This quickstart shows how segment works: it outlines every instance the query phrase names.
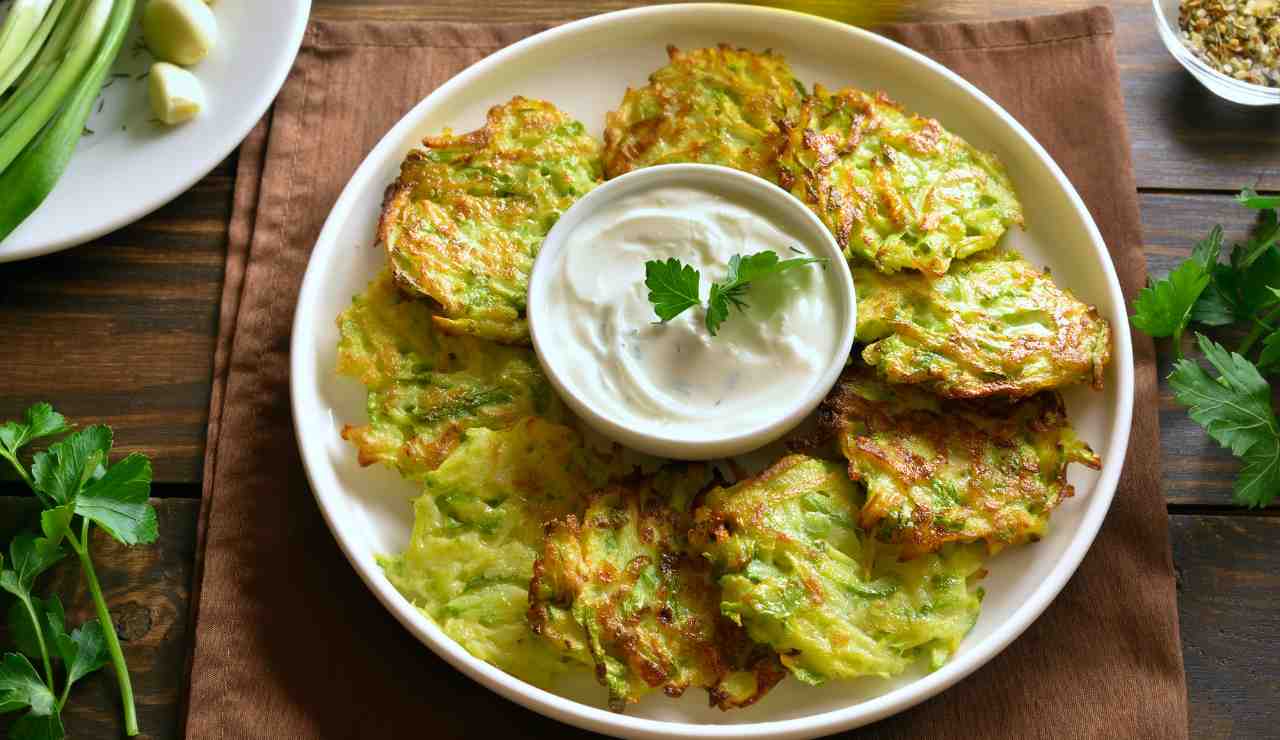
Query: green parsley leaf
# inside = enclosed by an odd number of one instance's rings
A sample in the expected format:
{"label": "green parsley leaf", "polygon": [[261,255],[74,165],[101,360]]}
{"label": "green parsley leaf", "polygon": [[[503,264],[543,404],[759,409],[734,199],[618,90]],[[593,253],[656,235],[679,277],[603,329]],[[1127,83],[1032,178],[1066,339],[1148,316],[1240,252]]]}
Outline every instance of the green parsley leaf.
{"label": "green parsley leaf", "polygon": [[712,337],[717,335],[720,325],[728,318],[730,306],[742,311],[749,307],[743,297],[748,286],[754,282],[804,265],[826,262],[825,258],[804,257],[781,260],[775,252],[764,251],[745,256],[737,254],[730,258],[726,279],[712,283],[706,317],[706,325]]}
{"label": "green parsley leaf", "polygon": [[67,635],[61,618],[50,615],[48,619],[49,625],[48,630],[57,655],[61,658],[66,667],[68,685],[73,684],[82,678],[106,666],[111,660],[106,644],[106,640],[101,624],[95,619],[91,619]]}
{"label": "green parsley leaf", "polygon": [[[1211,281],[1210,285],[1205,289],[1193,308],[1190,319],[1194,322],[1215,327],[1230,325],[1235,322],[1234,310],[1217,286],[1216,281]],[[1219,268],[1230,269],[1220,265],[1214,272]]]}
{"label": "green parsley leaf", "polygon": [[13,740],[63,740],[65,733],[59,714],[55,712],[47,715],[41,715],[31,712],[16,720],[9,728],[9,737]]}
{"label": "green parsley leaf", "polygon": [[1250,238],[1243,246],[1243,251],[1238,263],[1238,269],[1247,270],[1265,251],[1273,249],[1278,237],[1280,237],[1280,221],[1275,210],[1268,209],[1262,212],[1261,223],[1254,231]]}
{"label": "green parsley leaf", "polygon": [[1133,305],[1135,312],[1131,317],[1132,324],[1153,337],[1168,337],[1181,333],[1191,319],[1192,311],[1201,294],[1209,284],[1211,277],[1204,267],[1191,258],[1182,263],[1164,279],[1155,281],[1140,291]]}
{"label": "green parsley leaf", "polygon": [[[826,258],[808,257],[802,257],[780,260],[777,254],[771,251],[764,251],[740,258],[736,256],[730,260],[730,274],[726,276],[725,282],[743,284],[748,283],[798,267],[810,264],[827,262]],[[738,260],[737,266],[733,261]]]}
{"label": "green parsley leaf", "polygon": [[70,530],[71,521],[75,513],[74,508],[74,503],[43,510],[41,517],[41,528],[46,538],[53,543],[60,543]]}
{"label": "green parsley leaf", "polygon": [[649,289],[648,299],[653,304],[656,314],[662,322],[669,321],[687,309],[700,304],[699,289],[700,273],[691,266],[684,265],[677,259],[673,257],[665,261],[651,260],[646,262],[646,277],[645,284]]}
{"label": "green parsley leaf", "polygon": [[1273,248],[1262,250],[1247,269],[1242,266],[1249,249],[1247,245],[1238,244],[1233,247],[1230,264],[1220,264],[1215,266],[1211,285],[1206,289],[1193,314],[1195,320],[1213,326],[1221,326],[1239,322],[1252,322],[1265,309],[1280,304],[1280,300],[1271,289],[1280,286],[1280,250]]}
{"label": "green parsley leaf", "polygon": [[54,695],[41,679],[28,659],[20,654],[10,653],[0,658],[0,714],[16,711],[29,707],[33,715],[46,716],[53,712],[56,702]]}
{"label": "green parsley leaf", "polygon": [[155,509],[148,503],[152,474],[150,460],[135,452],[114,465],[74,498],[75,513],[96,523],[124,545],[155,542],[159,533]]}
{"label": "green parsley leaf", "polygon": [[720,326],[728,317],[730,301],[737,299],[724,295],[719,284],[712,283],[705,319],[705,325],[712,336],[716,336]]}
{"label": "green parsley leaf", "polygon": [[1244,188],[1236,197],[1237,202],[1241,205],[1248,208],[1260,210],[1263,209],[1273,209],[1280,208],[1280,196],[1260,196],[1256,191],[1251,188]]}
{"label": "green parsley leaf", "polygon": [[1268,372],[1273,371],[1280,367],[1280,328],[1265,337],[1262,342],[1263,347],[1260,353],[1258,364],[1258,369],[1263,372]]}
{"label": "green parsley leaf", "polygon": [[87,483],[102,477],[106,472],[104,464],[112,445],[112,432],[107,426],[95,425],[76,432],[35,456],[32,471],[37,490],[57,505],[69,504]]}
{"label": "green parsley leaf", "polygon": [[58,545],[42,538],[38,539],[30,535],[18,535],[10,542],[10,562],[7,568],[0,571],[0,588],[22,599],[29,598],[32,587],[36,578],[59,561],[65,556],[65,550]]}
{"label": "green parsley leaf", "polygon": [[48,615],[56,615],[59,620],[64,618],[63,606],[55,594],[45,601],[36,597],[31,597],[31,607],[39,621],[33,623],[30,613],[21,599],[12,602],[8,615],[8,622],[11,638],[20,652],[34,660],[41,660],[42,655],[37,634],[37,625],[45,622]]}
{"label": "green parsley leaf", "polygon": [[68,430],[65,418],[54,410],[49,403],[37,403],[26,410],[23,422],[10,421],[0,425],[0,445],[10,454],[15,456],[22,447],[34,440],[62,433]]}
{"label": "green parsley leaf", "polygon": [[1268,438],[1250,448],[1243,458],[1244,465],[1233,487],[1233,497],[1236,502],[1249,507],[1265,507],[1273,501],[1280,486],[1280,438]]}
{"label": "green parsley leaf", "polygon": [[1190,258],[1194,260],[1208,270],[1218,263],[1222,248],[1224,232],[1222,225],[1218,224],[1213,227],[1205,238],[1197,242],[1193,247]]}
{"label": "green parsley leaf", "polygon": [[1193,248],[1192,256],[1181,263],[1164,279],[1153,281],[1140,291],[1133,305],[1135,313],[1131,318],[1133,325],[1154,337],[1179,337],[1191,319],[1198,300],[1210,283],[1213,267],[1217,264],[1222,244],[1222,226],[1217,226]]}
{"label": "green parsley leaf", "polygon": [[1234,497],[1237,502],[1249,506],[1266,506],[1280,490],[1280,426],[1273,411],[1269,386],[1252,363],[1238,354],[1232,353],[1202,335],[1197,335],[1200,349],[1222,377],[1215,379],[1195,362],[1183,359],[1176,362],[1169,381],[1179,402],[1188,406],[1190,416],[1216,441],[1244,460],[1245,466],[1235,484]]}
{"label": "green parsley leaf", "polygon": [[1192,260],[1186,260],[1164,279],[1155,281],[1141,290],[1133,305],[1135,313],[1131,316],[1132,324],[1153,337],[1169,337],[1180,333],[1188,324],[1197,301],[1210,282],[1211,277],[1202,267]]}

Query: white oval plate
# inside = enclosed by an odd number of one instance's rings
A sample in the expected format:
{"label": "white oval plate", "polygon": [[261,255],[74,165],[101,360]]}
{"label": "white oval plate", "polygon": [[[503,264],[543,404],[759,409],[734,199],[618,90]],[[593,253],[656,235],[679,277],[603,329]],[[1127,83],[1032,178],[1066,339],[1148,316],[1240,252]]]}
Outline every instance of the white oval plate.
{"label": "white oval plate", "polygon": [[[64,174],[43,204],[0,244],[0,263],[30,258],[76,246],[135,221],[180,195],[231,153],[263,115],[284,82],[302,43],[311,0],[221,0],[212,6],[219,28],[219,41],[207,58],[190,68],[206,89],[207,107],[195,120],[171,128],[153,122],[145,79],[140,79],[154,60],[141,44],[141,34],[136,17],[87,125],[87,130]],[[146,0],[138,0],[139,13]]]}
{"label": "white oval plate", "polygon": [[[602,15],[552,29],[494,54],[461,73],[413,108],[369,154],[338,199],[319,237],[303,283],[293,329],[291,367],[293,414],[305,468],[325,519],[354,568],[383,605],[422,642],[463,673],[505,697],[541,713],[587,729],[635,738],[805,738],[859,726],[901,711],[940,692],[991,659],[1022,632],[1058,594],[1088,550],[1109,507],[1126,452],[1132,408],[1133,366],[1124,301],[1103,241],[1076,192],[1046,153],[1010,115],[965,81],[921,55],[863,30],[802,14],[738,5],[657,6]],[[1099,473],[1073,466],[1070,478],[1079,492],[1056,511],[1049,534],[1039,543],[1006,551],[991,561],[982,616],[953,659],[933,674],[829,683],[817,689],[786,680],[754,707],[725,713],[709,708],[702,692],[690,691],[679,701],[651,695],[622,716],[602,709],[605,692],[587,675],[555,694],[534,688],[470,656],[397,593],[382,575],[374,556],[401,551],[409,539],[415,487],[383,468],[362,469],[339,433],[343,423],[364,421],[364,392],[357,382],[335,376],[336,316],[380,269],[386,257],[370,247],[385,186],[396,178],[402,157],[424,136],[450,126],[461,132],[482,124],[486,109],[517,94],[551,100],[600,134],[605,112],[617,105],[627,85],[637,86],[666,61],[665,45],[694,48],[723,41],[753,49],[773,48],[784,53],[801,81],[882,89],[912,110],[931,116],[980,147],[995,151],[1004,160],[1026,208],[1028,228],[1007,238],[1032,261],[1052,268],[1055,280],[1098,308],[1117,330],[1104,392],[1072,387],[1065,394],[1076,428],[1105,461]]]}

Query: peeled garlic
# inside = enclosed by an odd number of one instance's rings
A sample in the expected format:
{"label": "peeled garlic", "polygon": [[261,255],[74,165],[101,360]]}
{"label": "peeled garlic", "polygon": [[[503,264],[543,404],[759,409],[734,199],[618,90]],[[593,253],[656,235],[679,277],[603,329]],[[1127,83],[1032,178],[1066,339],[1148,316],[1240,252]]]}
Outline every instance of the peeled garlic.
{"label": "peeled garlic", "polygon": [[205,104],[205,97],[202,85],[194,74],[178,66],[165,62],[157,62],[152,65],[149,75],[149,95],[152,109],[156,117],[162,122],[169,125],[185,122],[199,113]]}
{"label": "peeled garlic", "polygon": [[201,0],[149,0],[144,10],[141,22],[144,41],[155,57],[159,60],[187,66],[197,63],[206,56],[216,43],[218,33],[216,19],[211,9]]}

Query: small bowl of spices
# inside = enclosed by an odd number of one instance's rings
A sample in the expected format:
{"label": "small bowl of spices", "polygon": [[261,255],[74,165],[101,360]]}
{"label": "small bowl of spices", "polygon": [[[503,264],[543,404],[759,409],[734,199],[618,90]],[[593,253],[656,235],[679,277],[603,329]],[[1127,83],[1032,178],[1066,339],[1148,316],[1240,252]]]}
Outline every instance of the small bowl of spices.
{"label": "small bowl of spices", "polygon": [[1153,0],[1157,28],[1162,41],[1174,57],[1202,84],[1216,95],[1239,104],[1260,106],[1280,104],[1280,0]]}

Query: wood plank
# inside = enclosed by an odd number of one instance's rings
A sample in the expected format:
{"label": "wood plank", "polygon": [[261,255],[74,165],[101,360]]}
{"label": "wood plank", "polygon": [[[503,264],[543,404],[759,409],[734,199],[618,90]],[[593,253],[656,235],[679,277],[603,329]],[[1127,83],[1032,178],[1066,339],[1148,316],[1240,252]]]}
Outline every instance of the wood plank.
{"label": "wood plank", "polygon": [[[1265,737],[1280,721],[1280,707],[1273,699],[1280,687],[1280,655],[1269,647],[1280,627],[1280,576],[1271,564],[1280,534],[1280,517],[1173,515],[1170,526],[1179,585],[1179,608],[1194,737]],[[186,686],[185,663],[189,640],[187,629],[190,583],[198,500],[170,499],[158,501],[162,535],[156,546],[125,549],[98,537],[95,541],[96,563],[115,618],[124,626],[126,655],[133,672],[144,738],[178,738],[180,697]],[[71,737],[120,737],[119,713],[112,679],[102,672],[88,679],[72,693],[66,713],[67,729]],[[76,570],[62,565],[47,581],[68,605],[73,622],[91,615],[91,607]],[[30,522],[35,510],[30,499],[0,497],[0,543],[6,543],[14,530]],[[9,644],[0,626],[0,647]],[[0,737],[6,724],[0,720]]]}
{"label": "wood plank", "polygon": [[[161,537],[155,545],[125,548],[96,530],[92,539],[95,566],[132,675],[132,680],[143,738],[178,738],[181,720],[178,709],[185,696],[189,635],[190,593],[199,502],[194,498],[157,500]],[[122,737],[124,732],[114,678],[108,668],[84,679],[74,687],[63,715],[68,737],[83,738]],[[76,561],[67,560],[41,579],[39,591],[43,594],[56,593],[67,608],[68,624],[77,625],[95,614]],[[38,507],[32,498],[0,497],[0,541],[5,547],[15,532],[38,525]],[[9,650],[10,642],[5,627],[0,625],[0,651]],[[5,736],[9,717],[0,718],[0,737]],[[9,597],[0,595],[0,605],[7,613]],[[190,496],[198,496],[198,488],[189,488]]]}
{"label": "wood plank", "polygon": [[152,458],[157,482],[199,481],[209,400],[213,348],[234,176],[234,154],[185,194],[148,217],[91,244],[38,259],[0,265],[0,348],[0,420],[17,417],[33,401],[50,400],[71,419],[86,423],[101,422],[115,427],[117,451],[145,453]]}
{"label": "wood plank", "polygon": [[1170,522],[1173,556],[1178,578],[1180,625],[1190,704],[1192,738],[1252,738],[1275,737],[1280,721],[1280,654],[1274,648],[1275,635],[1280,632],[1280,576],[1273,564],[1280,539],[1280,517],[1202,516],[1174,515]]}

